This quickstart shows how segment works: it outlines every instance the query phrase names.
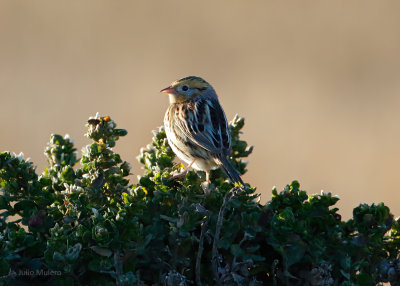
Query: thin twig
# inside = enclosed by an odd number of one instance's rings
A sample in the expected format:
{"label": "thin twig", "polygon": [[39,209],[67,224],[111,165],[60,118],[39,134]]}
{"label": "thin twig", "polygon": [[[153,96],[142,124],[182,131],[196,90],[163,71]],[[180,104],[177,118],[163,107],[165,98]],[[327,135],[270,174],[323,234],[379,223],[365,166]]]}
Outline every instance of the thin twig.
{"label": "thin twig", "polygon": [[202,223],[201,227],[201,231],[200,235],[198,253],[197,253],[195,270],[196,276],[196,282],[198,286],[202,286],[201,279],[201,267],[200,269],[201,263],[201,259],[204,248],[203,246],[204,242],[204,236],[208,225],[209,217],[207,214],[205,221]]}
{"label": "thin twig", "polygon": [[121,282],[120,276],[122,275],[122,262],[120,258],[120,254],[119,251],[116,251],[114,254],[114,263],[116,278],[116,284],[117,286],[122,285]]}
{"label": "thin twig", "polygon": [[279,262],[279,260],[275,259],[272,264],[271,268],[271,272],[273,279],[273,286],[277,286],[276,268]]}
{"label": "thin twig", "polygon": [[221,207],[219,213],[214,238],[212,250],[212,269],[218,285],[220,284],[219,281],[218,272],[219,262],[218,245],[220,233],[222,227],[224,214],[225,212],[227,202],[228,202],[232,195],[232,192],[228,192],[225,196]]}

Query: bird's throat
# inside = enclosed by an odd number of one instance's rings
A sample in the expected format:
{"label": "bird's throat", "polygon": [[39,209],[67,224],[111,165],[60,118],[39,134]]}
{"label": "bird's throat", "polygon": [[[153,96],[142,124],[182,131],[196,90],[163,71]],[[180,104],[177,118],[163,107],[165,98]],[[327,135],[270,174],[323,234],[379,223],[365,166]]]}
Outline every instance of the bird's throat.
{"label": "bird's throat", "polygon": [[179,94],[169,94],[169,100],[170,104],[179,103],[181,103],[187,100],[187,98],[186,97]]}

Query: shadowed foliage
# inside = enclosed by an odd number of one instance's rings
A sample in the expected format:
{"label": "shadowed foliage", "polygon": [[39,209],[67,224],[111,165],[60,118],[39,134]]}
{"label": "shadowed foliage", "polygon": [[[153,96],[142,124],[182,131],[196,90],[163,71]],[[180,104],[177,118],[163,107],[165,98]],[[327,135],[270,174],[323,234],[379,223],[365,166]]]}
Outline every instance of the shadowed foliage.
{"label": "shadowed foliage", "polygon": [[[138,159],[145,169],[137,184],[129,183],[130,165],[111,149],[119,138],[127,134],[126,130],[116,128],[116,124],[109,116],[89,118],[87,135],[93,142],[83,148],[79,167],[76,150],[68,136],[52,135],[45,151],[49,165],[41,175],[37,175],[33,164],[23,159],[23,155],[13,155],[8,152],[0,153],[0,248],[0,285],[267,285],[376,285],[382,282],[400,285],[400,225],[383,203],[368,205],[363,203],[354,209],[352,219],[343,222],[334,205],[339,199],[329,193],[308,196],[296,180],[279,192],[272,189],[272,199],[264,205],[260,204],[255,189],[248,185],[232,185],[221,170],[212,171],[211,195],[205,196],[201,187],[205,173],[189,171],[183,181],[171,180],[172,175],[180,171],[183,166],[174,162],[175,155],[168,145],[163,129],[156,130],[151,144],[141,150]],[[239,136],[245,120],[236,116],[230,124],[233,152],[229,159],[240,173],[245,174],[247,163],[243,160],[253,151]]]}

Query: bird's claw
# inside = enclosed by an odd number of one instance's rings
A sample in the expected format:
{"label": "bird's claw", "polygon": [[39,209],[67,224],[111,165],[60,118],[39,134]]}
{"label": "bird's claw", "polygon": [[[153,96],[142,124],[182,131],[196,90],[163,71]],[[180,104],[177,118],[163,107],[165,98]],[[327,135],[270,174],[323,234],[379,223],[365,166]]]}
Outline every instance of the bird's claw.
{"label": "bird's claw", "polygon": [[189,169],[187,167],[185,170],[172,176],[171,179],[172,180],[180,180],[185,178],[187,173],[188,173]]}
{"label": "bird's claw", "polygon": [[204,192],[205,196],[209,196],[213,188],[213,186],[210,181],[203,181],[205,182],[201,183],[201,186]]}

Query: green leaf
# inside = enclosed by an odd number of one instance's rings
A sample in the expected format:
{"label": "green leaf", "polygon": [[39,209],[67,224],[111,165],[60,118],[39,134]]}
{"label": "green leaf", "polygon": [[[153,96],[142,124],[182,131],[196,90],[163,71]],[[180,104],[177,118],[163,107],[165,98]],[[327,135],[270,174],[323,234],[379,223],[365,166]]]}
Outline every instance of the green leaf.
{"label": "green leaf", "polygon": [[239,257],[243,256],[244,252],[245,253],[243,249],[238,245],[240,244],[232,244],[230,248],[231,249],[231,253],[235,256],[239,256]]}
{"label": "green leaf", "polygon": [[126,136],[128,134],[127,130],[123,129],[114,129],[113,133],[114,133],[115,136]]}
{"label": "green leaf", "polygon": [[364,273],[360,273],[362,274],[357,275],[357,281],[358,285],[364,285],[366,286],[371,285],[371,286],[375,285],[374,281],[370,274]]}
{"label": "green leaf", "polygon": [[88,265],[89,270],[97,272],[104,271],[108,271],[112,268],[113,264],[111,260],[103,258],[98,258],[100,259],[95,259],[90,261]]}
{"label": "green leaf", "polygon": [[66,259],[70,262],[72,262],[78,259],[80,253],[82,249],[82,244],[78,243],[72,247],[68,247],[67,251],[65,255]]}
{"label": "green leaf", "polygon": [[298,244],[294,244],[288,245],[285,247],[284,248],[284,254],[286,258],[287,264],[289,266],[299,262],[304,256],[305,252],[307,248],[305,244],[299,241]]}
{"label": "green leaf", "polygon": [[10,270],[10,266],[8,262],[7,262],[5,258],[1,258],[3,259],[0,259],[0,276],[4,276],[8,275]]}
{"label": "green leaf", "polygon": [[7,209],[8,205],[8,203],[6,199],[1,195],[0,196],[0,210],[5,209]]}
{"label": "green leaf", "polygon": [[55,251],[53,254],[53,260],[56,261],[61,262],[65,260],[65,259],[64,255],[59,252]]}
{"label": "green leaf", "polygon": [[14,206],[14,210],[16,211],[29,210],[35,208],[36,208],[36,204],[31,200],[24,200],[17,202]]}
{"label": "green leaf", "polygon": [[347,280],[350,280],[350,274],[345,271],[341,269],[340,272]]}
{"label": "green leaf", "polygon": [[97,254],[101,256],[108,257],[110,257],[112,255],[112,251],[109,249],[97,246],[91,246],[90,248]]}

